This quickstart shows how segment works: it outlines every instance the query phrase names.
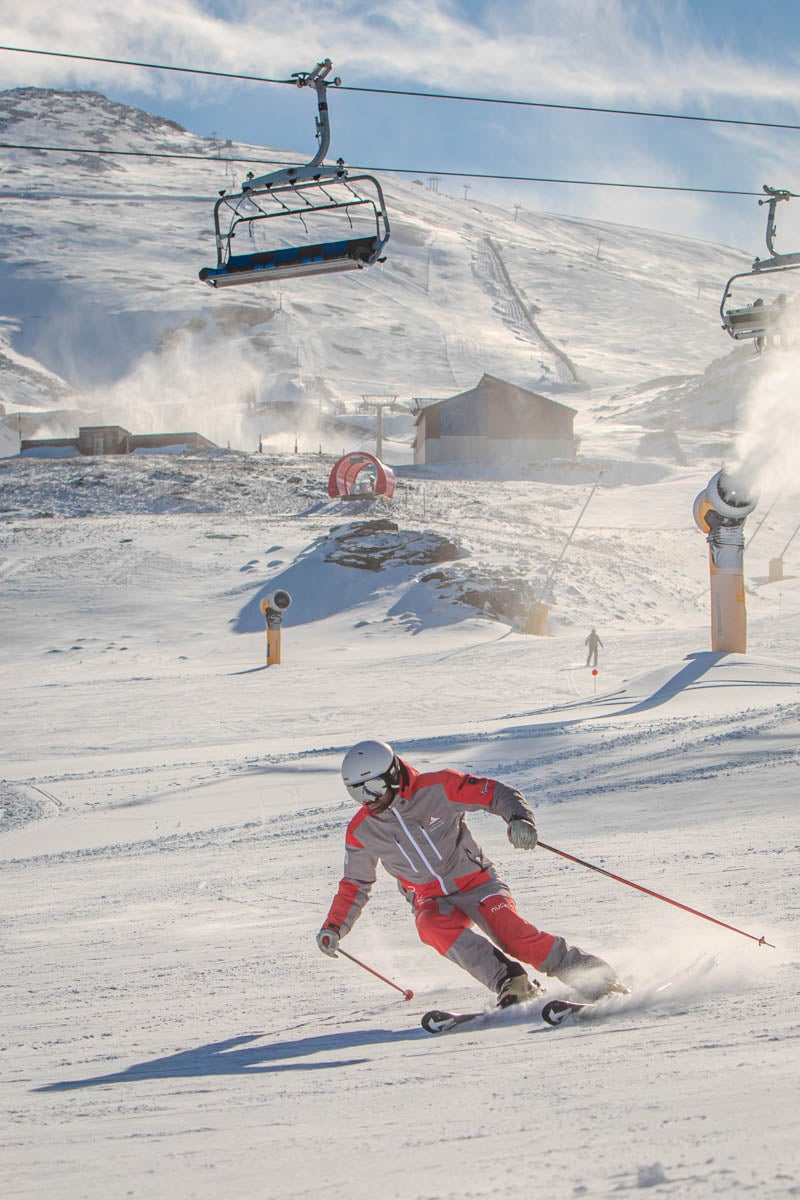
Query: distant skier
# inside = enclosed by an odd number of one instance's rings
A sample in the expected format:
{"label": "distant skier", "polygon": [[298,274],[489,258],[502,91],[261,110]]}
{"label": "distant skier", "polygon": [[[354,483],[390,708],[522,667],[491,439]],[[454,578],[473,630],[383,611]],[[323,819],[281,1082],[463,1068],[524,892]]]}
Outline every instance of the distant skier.
{"label": "distant skier", "polygon": [[505,1009],[537,994],[518,958],[548,976],[556,977],[590,1001],[613,991],[626,991],[607,962],[568,944],[563,938],[539,930],[519,915],[511,893],[473,837],[465,819],[468,812],[491,811],[507,822],[509,842],[517,849],[534,849],[538,840],[534,814],[520,791],[502,783],[448,769],[422,773],[397,756],[390,744],[368,740],[355,745],[344,757],[341,774],[349,795],[361,806],[347,826],[344,875],[316,942],[322,952],[334,958],[339,942],[350,930],[367,903],[379,863],[396,879],[401,892],[413,907],[419,938],[498,995],[498,1006]]}
{"label": "distant skier", "polygon": [[585,644],[588,648],[586,667],[591,666],[596,667],[598,660],[598,648],[604,646],[594,627],[592,627],[590,633],[585,640]]}

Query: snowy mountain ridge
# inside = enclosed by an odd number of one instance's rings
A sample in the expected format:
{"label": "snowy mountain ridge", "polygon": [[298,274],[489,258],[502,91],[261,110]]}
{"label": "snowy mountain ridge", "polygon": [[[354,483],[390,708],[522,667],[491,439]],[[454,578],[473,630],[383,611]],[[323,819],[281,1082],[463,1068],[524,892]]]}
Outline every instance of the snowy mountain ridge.
{"label": "snowy mountain ridge", "polygon": [[[330,412],[357,409],[364,396],[428,401],[472,387],[485,372],[558,398],[566,389],[581,433],[592,431],[597,407],[605,422],[614,419],[620,393],[675,374],[699,377],[715,359],[745,361],[751,348],[733,347],[719,327],[718,297],[726,277],[749,262],[744,253],[672,235],[545,213],[516,212],[428,190],[421,181],[382,176],[392,229],[386,265],[342,276],[241,287],[219,295],[198,282],[197,271],[214,260],[211,214],[218,189],[235,187],[249,165],[151,157],[110,157],[0,148],[7,226],[0,266],[0,304],[8,346],[63,379],[79,398],[78,407],[142,432],[191,427],[220,443],[252,449],[260,434],[285,448],[298,434],[308,448],[340,449],[341,435],[326,424]],[[304,161],[309,157],[203,139],[162,118],[109,101],[98,93],[19,88],[0,94],[0,131],[8,143],[147,152]],[[8,411],[31,408],[10,364],[4,362],[0,382]],[[629,397],[619,407],[628,423],[655,419]],[[669,391],[659,400],[656,424],[668,423]],[[396,423],[400,447],[410,439],[410,417]],[[73,415],[61,420],[60,433],[74,433]],[[289,221],[288,241],[305,234]],[[369,421],[358,436],[368,440]],[[53,419],[41,431],[54,433]]]}

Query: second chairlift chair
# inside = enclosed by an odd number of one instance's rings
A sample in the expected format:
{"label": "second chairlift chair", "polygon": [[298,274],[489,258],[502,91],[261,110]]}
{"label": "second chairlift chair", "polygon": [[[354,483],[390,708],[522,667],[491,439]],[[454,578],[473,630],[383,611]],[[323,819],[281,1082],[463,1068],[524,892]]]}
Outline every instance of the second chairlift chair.
{"label": "second chairlift chair", "polygon": [[768,204],[766,242],[770,257],[766,259],[756,258],[750,271],[735,274],[726,283],[720,307],[723,328],[734,340],[755,339],[756,349],[763,350],[768,335],[779,332],[779,325],[786,309],[786,295],[780,295],[769,305],[760,297],[745,307],[725,309],[725,305],[731,295],[732,284],[739,279],[762,276],[800,268],[800,253],[779,254],[774,249],[774,239],[776,234],[775,211],[778,202],[792,198],[791,192],[762,185],[768,199],[758,200],[759,205]]}

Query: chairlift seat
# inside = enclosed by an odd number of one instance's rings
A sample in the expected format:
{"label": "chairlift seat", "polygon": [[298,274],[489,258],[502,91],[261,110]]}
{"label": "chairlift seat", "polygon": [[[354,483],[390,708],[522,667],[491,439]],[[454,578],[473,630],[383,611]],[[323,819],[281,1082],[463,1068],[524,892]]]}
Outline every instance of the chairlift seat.
{"label": "chairlift seat", "polygon": [[769,305],[758,302],[740,309],[729,310],[723,314],[723,327],[736,340],[764,337],[778,324],[785,310],[785,302],[776,301]]}
{"label": "chairlift seat", "polygon": [[739,310],[732,310],[724,313],[724,329],[736,340],[766,336],[768,322],[763,309],[746,308]]}
{"label": "chairlift seat", "polygon": [[269,282],[306,275],[361,269],[377,260],[384,242],[376,235],[298,247],[282,248],[276,250],[243,255],[232,255],[225,264],[215,268],[203,268],[199,273],[200,279],[215,288],[262,281]]}

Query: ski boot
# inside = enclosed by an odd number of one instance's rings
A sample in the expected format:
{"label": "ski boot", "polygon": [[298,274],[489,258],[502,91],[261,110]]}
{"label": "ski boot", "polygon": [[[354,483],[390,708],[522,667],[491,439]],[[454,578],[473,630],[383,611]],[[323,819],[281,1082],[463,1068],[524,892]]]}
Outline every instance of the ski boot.
{"label": "ski boot", "polygon": [[497,1007],[502,1009],[531,1000],[542,992],[542,988],[537,980],[530,981],[525,973],[521,972],[517,974],[510,974],[502,981],[498,992]]}

